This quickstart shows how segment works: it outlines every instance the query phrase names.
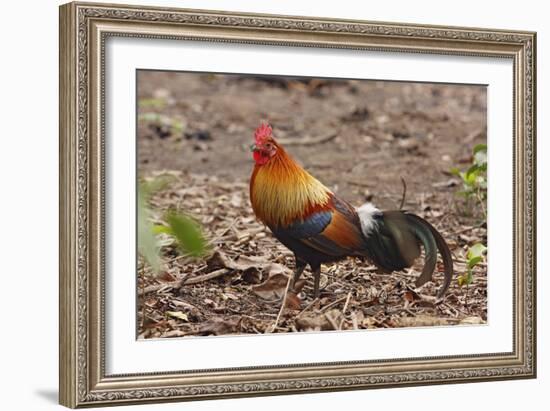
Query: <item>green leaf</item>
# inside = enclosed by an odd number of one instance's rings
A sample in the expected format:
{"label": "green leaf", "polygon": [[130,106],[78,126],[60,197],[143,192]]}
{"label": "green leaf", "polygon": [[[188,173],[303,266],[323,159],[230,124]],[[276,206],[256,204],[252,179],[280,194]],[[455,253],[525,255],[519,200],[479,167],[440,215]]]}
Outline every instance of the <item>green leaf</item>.
{"label": "green leaf", "polygon": [[479,152],[487,152],[487,145],[485,144],[477,144],[473,149],[473,153],[474,155],[478,153]]}
{"label": "green leaf", "polygon": [[166,215],[166,220],[171,229],[173,234],[177,240],[180,247],[183,251],[193,256],[201,256],[206,250],[206,242],[198,225],[190,218],[184,215],[176,213],[172,211]]}
{"label": "green leaf", "polygon": [[457,278],[457,282],[460,288],[461,287],[465,285],[469,284],[468,281],[468,276],[466,272],[465,274],[461,275],[460,274]]}
{"label": "green leaf", "polygon": [[466,183],[469,186],[475,186],[476,182],[476,176],[475,172],[473,173],[472,173],[467,176]]}
{"label": "green leaf", "polygon": [[474,155],[474,163],[478,165],[486,165],[487,163],[487,153],[483,151],[480,151],[475,154]]}
{"label": "green leaf", "polygon": [[[463,187],[461,191],[457,191],[455,195],[463,197],[468,201],[474,198],[482,211],[486,209],[485,201],[487,197],[487,144],[478,144],[473,149],[473,159],[471,164],[466,171],[461,171],[455,167],[450,170],[451,174],[461,178]],[[468,208],[472,209],[473,205],[472,203],[468,203]],[[471,210],[472,215],[474,210]]]}
{"label": "green leaf", "polygon": [[486,246],[480,243],[477,243],[470,247],[467,253],[467,259],[470,260],[477,257],[483,257],[483,254],[486,252],[487,248]]}
{"label": "green leaf", "polygon": [[473,274],[471,269],[469,268],[468,268],[467,272],[457,277],[457,282],[459,286],[460,287],[471,284],[473,281]]}
{"label": "green leaf", "polygon": [[486,168],[487,160],[487,145],[485,144],[479,144],[474,147],[473,151],[474,157],[474,163],[480,166],[484,165]]}
{"label": "green leaf", "polygon": [[469,185],[474,185],[478,176],[479,169],[478,165],[474,164],[475,165],[470,166],[466,172],[464,176],[464,178],[465,182]]}
{"label": "green leaf", "polygon": [[474,267],[480,262],[484,259],[483,258],[482,256],[477,256],[468,260],[468,268],[470,269]]}
{"label": "green leaf", "polygon": [[478,167],[479,171],[482,172],[486,172],[487,170],[487,163],[482,163],[484,164],[479,164]]}
{"label": "green leaf", "polygon": [[173,230],[168,226],[157,224],[159,225],[154,225],[152,228],[154,234],[161,234],[174,235]]}
{"label": "green leaf", "polygon": [[449,171],[451,175],[454,175],[458,177],[461,177],[461,173],[460,169],[456,168],[458,167],[454,167],[449,170]]}
{"label": "green leaf", "polygon": [[160,248],[170,246],[175,243],[176,243],[176,241],[175,237],[171,236],[166,236],[162,238],[157,238],[158,244]]}

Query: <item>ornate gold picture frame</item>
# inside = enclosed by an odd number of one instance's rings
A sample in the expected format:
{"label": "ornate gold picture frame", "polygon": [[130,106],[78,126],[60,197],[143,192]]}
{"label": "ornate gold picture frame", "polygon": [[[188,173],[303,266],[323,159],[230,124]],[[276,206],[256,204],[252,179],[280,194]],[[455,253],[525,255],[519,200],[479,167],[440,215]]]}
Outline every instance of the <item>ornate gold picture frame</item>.
{"label": "ornate gold picture frame", "polygon": [[[70,3],[60,7],[60,403],[71,408],[90,406],[296,393],[528,378],[536,377],[536,197],[536,125],[535,121],[536,81],[536,34],[530,32],[324,19],[298,17],[84,3]],[[513,314],[513,351],[481,354],[265,366],[179,371],[108,375],[105,366],[105,239],[105,209],[110,206],[105,200],[105,77],[105,41],[115,37],[250,44],[261,46],[290,46],[458,56],[471,56],[508,59],[513,62],[513,78],[509,81],[513,90],[513,202]]]}

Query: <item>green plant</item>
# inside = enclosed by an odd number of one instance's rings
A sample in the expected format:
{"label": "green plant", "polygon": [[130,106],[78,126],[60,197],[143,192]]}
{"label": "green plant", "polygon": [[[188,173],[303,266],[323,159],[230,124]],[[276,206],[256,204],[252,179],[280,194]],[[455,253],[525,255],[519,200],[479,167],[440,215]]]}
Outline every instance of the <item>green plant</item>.
{"label": "green plant", "polygon": [[159,270],[162,262],[161,253],[162,244],[158,239],[159,234],[165,234],[173,237],[181,251],[191,256],[199,256],[204,255],[207,251],[207,244],[200,227],[193,219],[186,215],[178,212],[174,210],[170,210],[164,214],[164,219],[167,224],[154,224],[151,222],[153,213],[148,204],[150,198],[153,193],[166,187],[172,180],[167,176],[163,176],[146,182],[141,182],[138,187],[137,205],[138,223],[138,250],[144,259],[151,267],[156,274]]}
{"label": "green plant", "polygon": [[457,168],[454,168],[450,170],[452,174],[460,178],[464,189],[457,194],[464,196],[468,200],[475,199],[480,207],[486,220],[487,216],[486,205],[485,205],[487,197],[487,144],[477,144],[473,150],[473,158],[472,163],[466,171],[462,171]]}
{"label": "green plant", "polygon": [[464,284],[467,286],[473,282],[473,268],[483,261],[483,254],[486,252],[487,248],[486,246],[480,243],[476,243],[468,249],[466,256],[467,260],[467,272],[457,277],[458,284],[461,288]]}
{"label": "green plant", "polygon": [[469,286],[473,281],[473,269],[483,261],[484,257],[482,256],[486,253],[487,247],[480,243],[476,243],[468,249],[466,256],[467,260],[467,271],[463,274],[458,276],[457,280],[459,287],[466,286],[465,305],[468,306],[468,302]]}
{"label": "green plant", "polygon": [[[486,202],[487,198],[487,144],[478,144],[473,149],[473,158],[472,163],[466,171],[462,171],[457,168],[452,169],[451,173],[457,176],[461,179],[463,188],[458,194],[464,196],[468,201],[475,200],[481,209],[486,222],[487,218]],[[467,288],[473,281],[473,268],[483,261],[483,255],[488,248],[482,243],[477,243],[469,247],[466,255],[467,261],[467,271],[463,274],[458,276],[457,281],[460,287],[466,285]]]}

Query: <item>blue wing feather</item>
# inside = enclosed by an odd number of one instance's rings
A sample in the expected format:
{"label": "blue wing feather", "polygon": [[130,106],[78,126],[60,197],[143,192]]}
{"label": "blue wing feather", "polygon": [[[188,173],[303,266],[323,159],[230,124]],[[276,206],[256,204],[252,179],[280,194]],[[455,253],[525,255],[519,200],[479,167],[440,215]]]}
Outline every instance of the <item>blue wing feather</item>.
{"label": "blue wing feather", "polygon": [[332,219],[332,211],[321,211],[313,214],[301,221],[296,221],[283,229],[289,235],[296,238],[309,238],[321,233],[330,223]]}
{"label": "blue wing feather", "polygon": [[340,256],[346,252],[335,243],[322,235],[323,231],[330,225],[333,215],[333,211],[322,211],[311,214],[308,218],[293,223],[286,227],[271,228],[274,235],[284,244],[292,250],[299,256],[307,261],[311,261],[314,254],[321,253],[333,257]]}
{"label": "blue wing feather", "polygon": [[[340,258],[349,255],[355,251],[353,247],[346,243],[340,244],[333,235],[341,232],[337,231],[327,232],[332,223],[341,224],[343,220],[352,222],[354,217],[353,209],[344,202],[338,201],[336,209],[316,212],[312,214],[304,220],[297,221],[286,227],[271,227],[274,235],[284,244],[306,261],[328,261]],[[352,230],[351,235],[359,235]],[[356,227],[353,224],[347,227]]]}

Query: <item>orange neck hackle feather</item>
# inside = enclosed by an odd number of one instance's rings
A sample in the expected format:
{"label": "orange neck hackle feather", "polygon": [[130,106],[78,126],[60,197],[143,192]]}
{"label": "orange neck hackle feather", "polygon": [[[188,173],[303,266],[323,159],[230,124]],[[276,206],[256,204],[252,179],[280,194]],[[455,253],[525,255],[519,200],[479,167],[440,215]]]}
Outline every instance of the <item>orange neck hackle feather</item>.
{"label": "orange neck hackle feather", "polygon": [[294,221],[303,219],[313,212],[328,208],[332,194],[330,190],[301,167],[289,156],[281,146],[277,145],[277,152],[265,165],[256,164],[250,181],[250,196],[253,209],[257,217],[268,226],[275,227],[286,227]]}

